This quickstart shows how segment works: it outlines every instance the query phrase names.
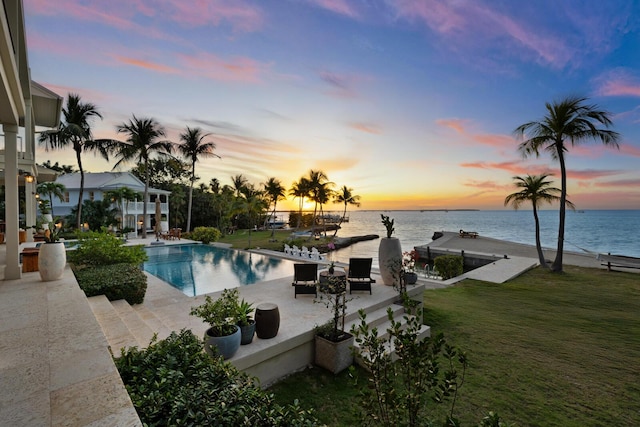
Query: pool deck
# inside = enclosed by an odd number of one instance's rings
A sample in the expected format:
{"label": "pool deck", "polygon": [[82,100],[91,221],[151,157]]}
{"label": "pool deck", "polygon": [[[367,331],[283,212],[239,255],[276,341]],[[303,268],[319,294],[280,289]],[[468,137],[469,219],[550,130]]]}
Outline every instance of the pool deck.
{"label": "pool deck", "polygon": [[[154,332],[162,339],[174,330],[189,328],[197,335],[203,335],[207,325],[188,314],[191,307],[199,304],[204,297],[190,297],[150,275],[144,304],[130,306],[123,301],[108,302],[104,297],[86,298],[78,287],[72,272],[67,268],[62,279],[43,283],[37,272],[23,274],[21,279],[0,281],[0,419],[3,425],[20,426],[137,426],[141,425],[111,357],[109,347],[117,354],[119,348],[133,345],[146,346]],[[330,319],[329,310],[322,304],[314,303],[312,296],[301,295],[294,299],[290,277],[240,288],[241,297],[253,303],[272,302],[278,304],[281,321],[278,335],[271,339],[254,339],[253,343],[242,347],[231,361],[235,366],[261,378],[265,385],[289,372],[305,368],[311,360],[313,327]],[[487,238],[463,239],[453,233],[446,239],[439,239],[429,244],[442,248],[497,254],[508,254],[508,258],[478,269],[465,277],[500,282],[537,264],[534,248]],[[390,287],[382,285],[379,276],[374,275],[378,282],[373,288],[373,294],[360,293],[348,303],[350,318],[358,308],[365,308],[372,313],[382,310],[395,298],[396,292]],[[589,267],[604,268],[590,257],[565,253],[565,263]],[[423,290],[448,286],[450,282],[426,280],[423,276],[411,292],[421,295]],[[0,266],[5,264],[5,246],[0,244]],[[131,244],[150,244],[155,239],[133,240]],[[187,243],[184,239],[180,241],[164,241],[166,245]],[[281,256],[284,254],[257,249],[257,252]]]}

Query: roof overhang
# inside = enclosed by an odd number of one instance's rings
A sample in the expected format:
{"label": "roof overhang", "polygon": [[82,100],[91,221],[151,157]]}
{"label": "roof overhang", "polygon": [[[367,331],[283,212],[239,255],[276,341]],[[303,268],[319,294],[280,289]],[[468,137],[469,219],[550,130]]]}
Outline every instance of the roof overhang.
{"label": "roof overhang", "polygon": [[54,92],[32,80],[31,83],[31,91],[34,122],[35,126],[51,128],[57,128],[60,122],[60,118],[63,102],[63,98]]}

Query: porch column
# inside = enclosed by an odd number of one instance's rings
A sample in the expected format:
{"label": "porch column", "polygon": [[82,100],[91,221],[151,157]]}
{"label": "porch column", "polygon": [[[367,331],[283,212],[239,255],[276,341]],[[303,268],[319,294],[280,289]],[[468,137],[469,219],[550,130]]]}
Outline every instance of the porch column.
{"label": "porch column", "polygon": [[21,270],[19,262],[19,209],[18,186],[17,149],[17,140],[18,126],[11,124],[3,124],[5,144],[5,207],[6,229],[5,237],[6,241],[6,263],[4,280],[21,279]]}

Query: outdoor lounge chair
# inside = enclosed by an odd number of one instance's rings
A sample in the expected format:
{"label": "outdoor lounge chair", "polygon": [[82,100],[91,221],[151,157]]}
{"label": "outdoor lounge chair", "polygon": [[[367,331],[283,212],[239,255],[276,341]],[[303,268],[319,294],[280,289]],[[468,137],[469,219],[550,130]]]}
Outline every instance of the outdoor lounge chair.
{"label": "outdoor lounge chair", "polygon": [[353,291],[368,291],[372,294],[371,284],[376,282],[371,276],[371,272],[372,258],[350,258],[349,263],[347,280],[348,280],[350,287],[350,294]]}
{"label": "outdoor lounge chair", "polygon": [[314,294],[317,298],[318,272],[317,270],[318,266],[316,263],[296,263],[294,266],[294,279],[292,285],[294,288],[294,296],[296,299],[298,294]]}

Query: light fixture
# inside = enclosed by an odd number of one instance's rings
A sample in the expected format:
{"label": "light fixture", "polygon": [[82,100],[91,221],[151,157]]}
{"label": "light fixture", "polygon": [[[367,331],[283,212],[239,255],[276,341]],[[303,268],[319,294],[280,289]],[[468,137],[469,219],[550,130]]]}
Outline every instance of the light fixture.
{"label": "light fixture", "polygon": [[30,174],[26,173],[28,174],[25,174],[25,181],[28,183],[33,183],[34,181],[34,176]]}

